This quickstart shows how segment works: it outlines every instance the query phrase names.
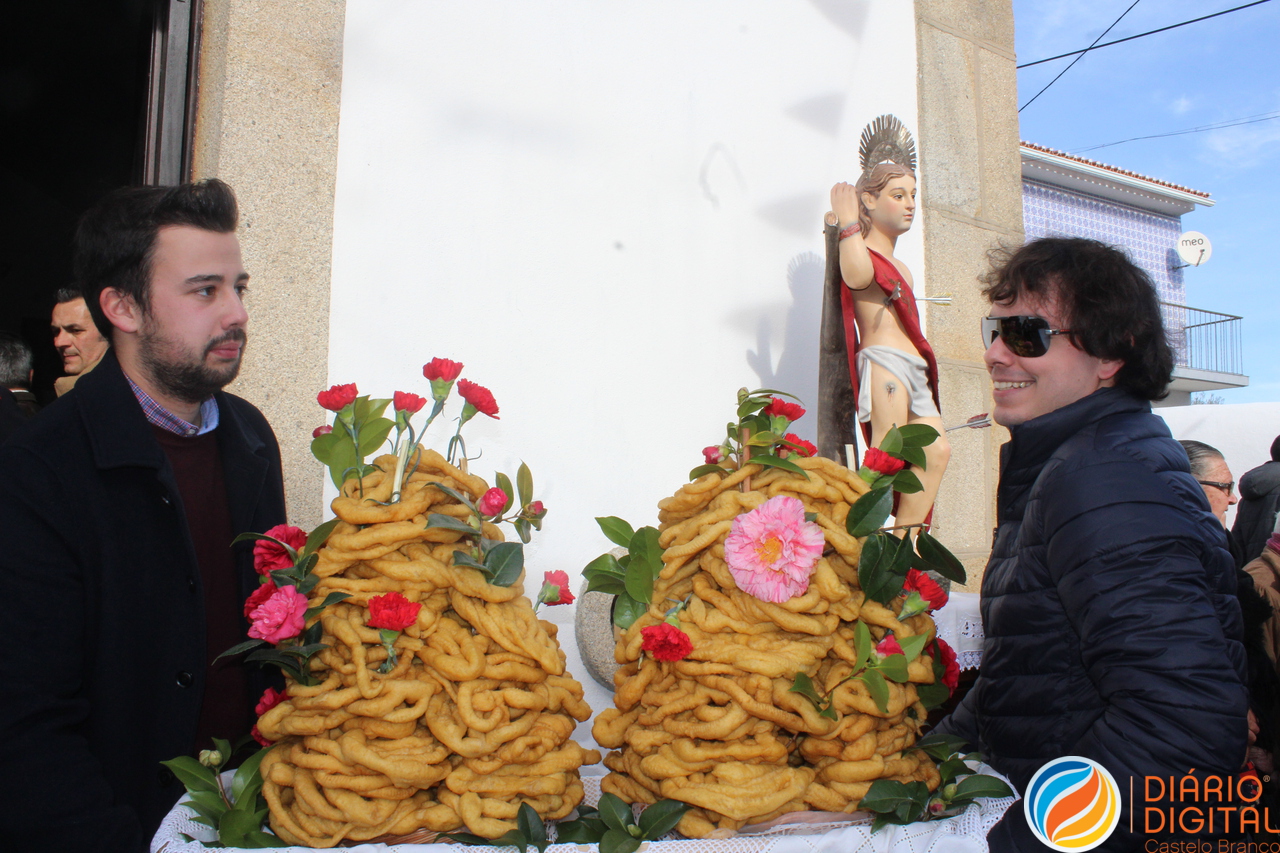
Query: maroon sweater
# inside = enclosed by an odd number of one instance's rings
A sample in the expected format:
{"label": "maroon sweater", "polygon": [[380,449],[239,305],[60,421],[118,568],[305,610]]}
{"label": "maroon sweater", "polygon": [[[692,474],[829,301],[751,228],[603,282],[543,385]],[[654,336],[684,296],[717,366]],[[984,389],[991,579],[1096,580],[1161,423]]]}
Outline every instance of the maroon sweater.
{"label": "maroon sweater", "polygon": [[244,663],[237,658],[213,662],[221,653],[246,639],[242,613],[243,609],[231,547],[234,538],[216,431],[192,438],[176,435],[153,425],[152,429],[173,468],[200,571],[204,602],[207,672],[195,750],[211,748],[214,735],[234,742],[249,731],[254,722]]}

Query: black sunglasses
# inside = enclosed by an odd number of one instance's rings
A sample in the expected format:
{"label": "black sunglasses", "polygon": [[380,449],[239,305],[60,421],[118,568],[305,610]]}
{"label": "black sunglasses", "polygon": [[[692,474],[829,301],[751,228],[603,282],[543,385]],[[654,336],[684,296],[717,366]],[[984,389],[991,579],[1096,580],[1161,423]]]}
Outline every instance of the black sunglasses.
{"label": "black sunglasses", "polygon": [[1074,335],[1072,330],[1051,329],[1047,320],[1040,317],[1025,315],[1000,317],[987,317],[982,319],[982,335],[984,349],[990,347],[998,336],[1012,353],[1020,357],[1033,358],[1043,356],[1048,350],[1053,335]]}

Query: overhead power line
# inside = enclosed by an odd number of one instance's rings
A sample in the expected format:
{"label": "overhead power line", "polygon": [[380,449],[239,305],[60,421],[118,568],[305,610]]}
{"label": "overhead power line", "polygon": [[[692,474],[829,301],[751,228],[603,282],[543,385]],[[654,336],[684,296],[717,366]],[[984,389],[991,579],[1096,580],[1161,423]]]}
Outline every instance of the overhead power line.
{"label": "overhead power line", "polygon": [[1235,119],[1225,120],[1221,122],[1174,131],[1131,138],[1092,146],[1075,150],[1072,154],[1079,154],[1129,142],[1182,135],[1280,119],[1280,111],[1267,113]]}
{"label": "overhead power line", "polygon": [[1265,3],[1271,0],[1255,0],[1255,1],[1236,7],[1135,35],[1101,44],[1096,43],[1087,48],[1015,66],[1018,69],[1025,68],[1076,55],[1081,55],[1089,51],[1122,43],[1223,15]]}
{"label": "overhead power line", "polygon": [[1032,103],[1077,63],[1088,50],[1092,48],[1142,0],[1135,0],[1132,4],[1109,26],[1098,37],[1085,51],[1080,51],[1078,56],[1035,95],[1018,109],[1019,113]]}

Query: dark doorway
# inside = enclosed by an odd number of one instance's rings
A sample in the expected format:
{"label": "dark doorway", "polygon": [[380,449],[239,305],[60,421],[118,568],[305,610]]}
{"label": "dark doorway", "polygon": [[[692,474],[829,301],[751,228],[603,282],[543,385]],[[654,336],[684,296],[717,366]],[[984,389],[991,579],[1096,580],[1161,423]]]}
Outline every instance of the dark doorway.
{"label": "dark doorway", "polygon": [[[72,283],[70,249],[76,221],[104,192],[125,185],[157,182],[157,128],[164,122],[164,74],[180,59],[181,75],[178,126],[185,131],[189,32],[194,31],[187,0],[65,0],[59,3],[12,3],[0,17],[0,225],[0,329],[22,335],[36,354],[35,390],[43,402],[52,397],[52,383],[61,373],[61,361],[52,346],[49,325],[54,290]],[[181,7],[181,57],[174,54],[168,32],[170,7]],[[170,170],[176,176],[185,163]]]}

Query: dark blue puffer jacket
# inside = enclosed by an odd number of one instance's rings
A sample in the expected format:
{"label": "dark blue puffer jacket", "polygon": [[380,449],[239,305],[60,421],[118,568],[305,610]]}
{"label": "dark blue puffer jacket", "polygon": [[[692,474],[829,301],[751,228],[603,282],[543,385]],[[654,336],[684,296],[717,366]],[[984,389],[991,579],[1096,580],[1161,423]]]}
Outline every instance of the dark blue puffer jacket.
{"label": "dark blue puffer jacket", "polygon": [[[1139,791],[1143,775],[1230,774],[1238,771],[1247,750],[1245,656],[1233,565],[1222,529],[1189,471],[1186,455],[1148,405],[1119,389],[1109,388],[1014,428],[1003,450],[995,542],[982,584],[982,610],[986,640],[980,676],[970,694],[939,728],[969,740],[1023,792],[1035,771],[1050,759],[1071,755],[1093,758],[1108,769],[1122,790],[1121,825],[1103,849],[1130,850],[1139,839],[1127,837],[1130,775]],[[1044,850],[1029,830],[1019,803],[988,835],[992,850]]]}

